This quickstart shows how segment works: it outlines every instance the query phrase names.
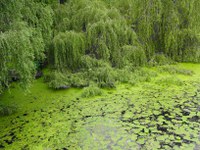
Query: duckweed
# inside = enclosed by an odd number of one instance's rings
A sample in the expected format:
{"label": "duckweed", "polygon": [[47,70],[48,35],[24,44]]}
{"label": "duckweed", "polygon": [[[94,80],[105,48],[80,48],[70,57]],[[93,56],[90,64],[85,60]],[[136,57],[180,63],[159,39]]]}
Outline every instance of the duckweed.
{"label": "duckweed", "polygon": [[[196,150],[200,149],[200,70],[200,64],[176,64],[183,69],[189,69],[194,74],[188,75],[172,73],[162,71],[162,72],[157,71],[158,75],[149,82],[143,82],[136,86],[125,84],[118,84],[115,89],[102,89],[102,95],[91,97],[82,97],[83,89],[71,89],[55,91],[50,89],[43,83],[42,79],[36,80],[28,93],[22,94],[23,91],[15,85],[8,91],[0,97],[1,104],[8,106],[14,102],[19,105],[16,112],[10,115],[0,117],[0,149],[13,150],[19,149],[24,150],[45,150],[49,149],[70,150],[100,150],[109,149],[118,150],[122,149],[131,150],[136,150],[173,149]],[[175,81],[181,82],[181,85],[177,85]],[[150,68],[155,71],[160,68]]]}

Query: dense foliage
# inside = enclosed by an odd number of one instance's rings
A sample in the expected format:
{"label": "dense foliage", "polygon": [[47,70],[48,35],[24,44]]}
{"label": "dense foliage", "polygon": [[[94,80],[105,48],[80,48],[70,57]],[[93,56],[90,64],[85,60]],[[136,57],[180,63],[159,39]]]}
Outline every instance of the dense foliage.
{"label": "dense foliage", "polygon": [[[114,81],[118,80],[116,76],[121,76],[120,71],[113,71],[113,68],[125,70],[126,67],[133,68],[140,66],[163,64],[169,63],[173,61],[188,62],[200,62],[200,56],[199,36],[200,32],[200,16],[198,12],[200,5],[200,0],[184,0],[180,1],[158,0],[82,0],[20,0],[16,1],[8,0],[0,0],[0,7],[1,8],[0,23],[0,91],[9,86],[9,84],[14,78],[19,80],[22,85],[27,85],[34,77],[39,64],[43,62],[46,56],[50,69],[53,73],[48,75],[48,80],[50,87],[59,88],[65,81],[71,85],[75,83],[68,79],[74,77],[73,73],[80,74],[83,78],[88,77],[102,87],[106,84],[111,86]],[[84,83],[89,83],[88,78]],[[100,80],[99,76],[104,76]],[[63,83],[58,84],[58,81]]]}
{"label": "dense foliage", "polygon": [[50,43],[51,42],[52,30],[51,26],[53,22],[53,13],[52,9],[48,6],[44,5],[40,3],[33,2],[32,0],[21,0],[17,1],[7,0],[2,0],[0,3],[1,12],[0,19],[0,33],[1,31],[0,38],[0,91],[9,86],[9,84],[13,79],[20,80],[21,86],[27,86],[35,76],[35,72],[38,66],[37,63],[43,61],[45,57],[45,50],[47,50]]}

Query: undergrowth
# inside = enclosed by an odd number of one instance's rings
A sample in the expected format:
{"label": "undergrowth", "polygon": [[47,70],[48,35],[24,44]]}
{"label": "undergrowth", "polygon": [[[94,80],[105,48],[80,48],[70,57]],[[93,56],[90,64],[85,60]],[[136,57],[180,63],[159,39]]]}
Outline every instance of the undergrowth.
{"label": "undergrowth", "polygon": [[89,59],[91,60],[86,60],[91,63],[88,65],[90,63],[83,64],[87,67],[86,68],[74,73],[69,71],[53,71],[49,72],[45,75],[44,80],[48,85],[50,88],[59,89],[67,88],[72,87],[76,87],[80,88],[87,87],[91,85],[90,83],[94,83],[100,88],[115,88],[117,83],[128,83],[134,85],[138,84],[141,82],[147,82],[151,81],[151,78],[153,78],[157,76],[156,72],[150,69],[146,68],[140,68],[132,66],[127,66],[122,69],[117,68],[113,68],[107,63],[95,60],[96,59]]}
{"label": "undergrowth", "polygon": [[45,83],[46,81],[47,83],[50,88],[57,89],[64,89],[72,87],[81,88],[85,87],[89,85],[89,81],[84,77],[86,76],[85,73],[75,73],[75,74],[68,72],[52,71],[50,72],[49,72],[45,75],[44,79]]}
{"label": "undergrowth", "polygon": [[17,106],[13,105],[6,105],[0,104],[0,116],[7,116],[12,114],[16,112],[17,110]]}
{"label": "undergrowth", "polygon": [[[44,78],[45,82],[47,82],[49,87],[56,89],[64,89],[72,87],[81,88],[94,86],[92,84],[94,83],[96,87],[101,88],[115,88],[117,83],[125,83],[133,85],[137,85],[143,82],[151,82],[153,78],[155,78],[160,73],[167,73],[172,75],[177,74],[187,75],[191,75],[194,73],[189,70],[183,69],[173,65],[161,65],[156,67],[156,71],[151,65],[148,67],[140,67],[136,65],[130,61],[122,68],[117,67],[113,67],[110,63],[101,59],[98,60],[94,57],[87,55],[83,55],[80,60],[80,67],[78,71],[74,72],[67,70],[55,70],[47,73]],[[180,85],[183,83],[175,78],[163,78],[156,82],[161,84],[175,84]],[[168,59],[164,58],[166,57],[159,55],[159,60],[155,61],[161,64]],[[135,57],[132,58],[136,59]],[[131,59],[132,55],[130,58]]]}
{"label": "undergrowth", "polygon": [[185,69],[180,68],[176,66],[170,65],[164,65],[166,66],[162,66],[158,67],[158,71],[162,73],[163,72],[167,72],[171,74],[176,74],[189,75],[193,75],[193,71]]}
{"label": "undergrowth", "polygon": [[157,84],[162,85],[173,85],[182,86],[184,83],[182,80],[176,77],[171,76],[167,77],[169,76],[165,77],[164,77],[156,81]]}
{"label": "undergrowth", "polygon": [[99,87],[92,85],[88,87],[85,87],[83,90],[83,92],[81,96],[84,97],[89,97],[98,96],[102,95],[102,91]]}

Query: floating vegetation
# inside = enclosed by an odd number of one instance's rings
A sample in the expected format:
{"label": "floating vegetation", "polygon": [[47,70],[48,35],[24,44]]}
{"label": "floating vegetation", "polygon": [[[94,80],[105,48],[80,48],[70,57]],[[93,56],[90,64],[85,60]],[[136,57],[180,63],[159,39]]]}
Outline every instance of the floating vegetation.
{"label": "floating vegetation", "polygon": [[[199,149],[200,143],[199,139],[200,127],[200,110],[199,106],[200,92],[199,74],[195,70],[200,65],[191,65],[194,69],[194,76],[183,75],[192,81],[180,79],[184,83],[181,87],[173,83],[167,84],[168,81],[162,83],[153,81],[160,81],[160,77],[159,66],[155,76],[150,82],[141,82],[136,86],[131,86],[127,84],[116,85],[116,89],[109,90],[101,89],[95,86],[90,86],[82,90],[78,89],[72,89],[57,91],[50,90],[42,81],[42,79],[37,80],[32,87],[31,92],[24,95],[18,95],[19,88],[11,89],[11,95],[7,93],[1,96],[3,102],[9,101],[11,98],[17,102],[21,101],[22,104],[15,114],[9,116],[1,117],[0,122],[1,131],[0,136],[0,148],[3,149],[99,149],[99,147],[106,149],[185,149]],[[179,73],[172,73],[170,78],[168,74],[170,80]],[[144,70],[139,72],[144,75]]]}

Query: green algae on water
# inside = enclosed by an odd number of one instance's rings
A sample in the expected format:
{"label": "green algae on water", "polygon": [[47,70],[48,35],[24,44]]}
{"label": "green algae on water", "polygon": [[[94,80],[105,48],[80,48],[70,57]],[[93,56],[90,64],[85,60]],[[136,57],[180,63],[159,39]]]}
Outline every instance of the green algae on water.
{"label": "green algae on water", "polygon": [[[189,69],[193,71],[192,75],[173,74],[158,71],[158,75],[149,82],[142,82],[135,86],[124,84],[117,85],[116,89],[110,90],[102,89],[102,95],[85,98],[82,97],[83,90],[79,89],[72,89],[55,91],[50,89],[44,84],[42,79],[36,80],[28,92],[26,93],[15,85],[8,91],[0,97],[1,104],[8,105],[13,103],[17,103],[17,111],[9,116],[0,116],[0,149],[71,149],[81,149],[88,150],[92,149],[96,150],[103,149],[170,149],[199,149],[200,142],[199,138],[200,128],[200,115],[199,111],[200,87],[199,77],[200,73],[199,69],[200,65],[196,64],[177,64],[177,66],[185,69]],[[180,80],[181,85],[177,84],[176,79]],[[156,71],[159,68],[151,68]]]}

